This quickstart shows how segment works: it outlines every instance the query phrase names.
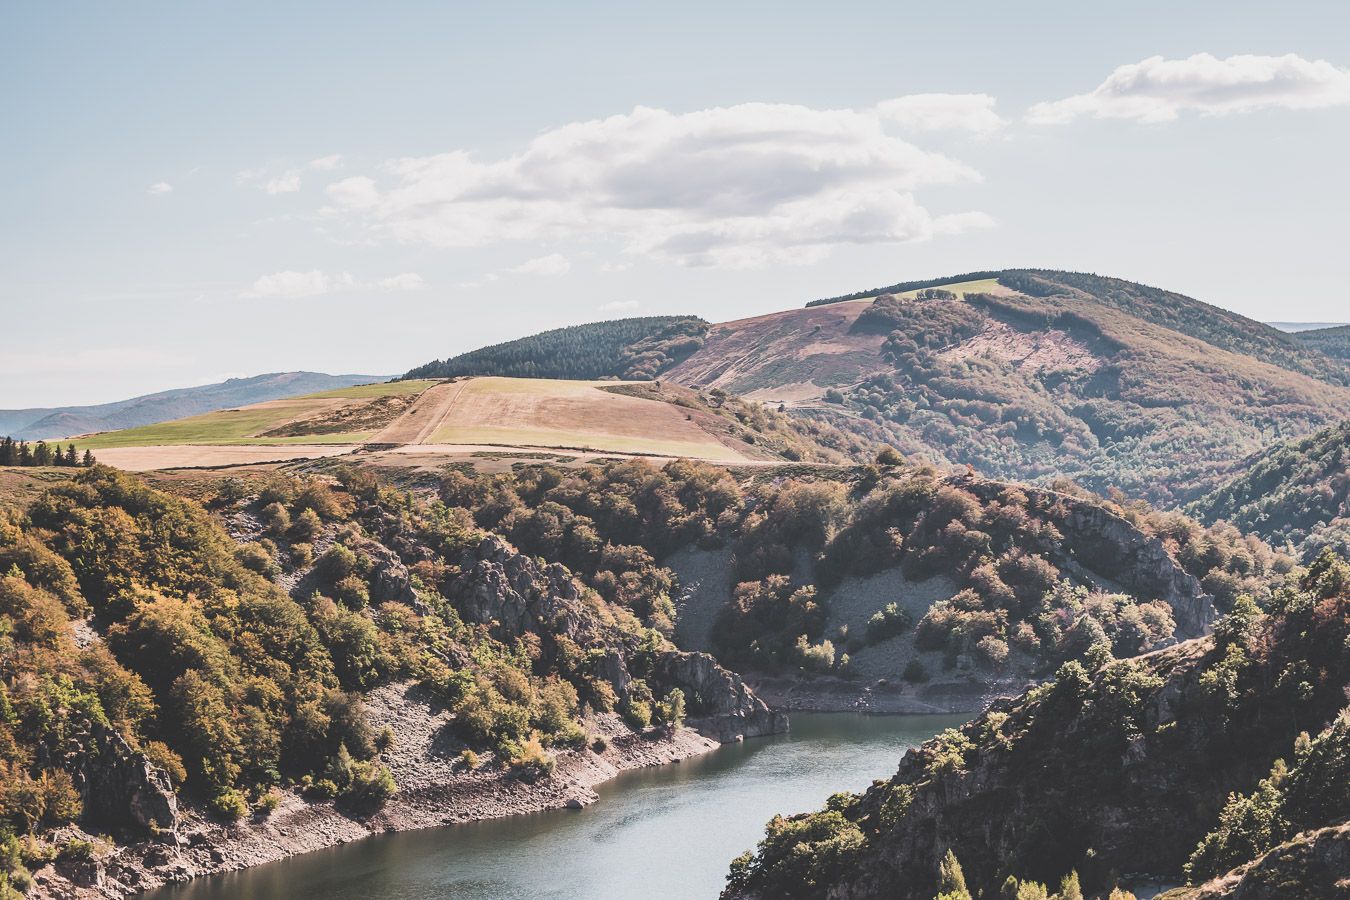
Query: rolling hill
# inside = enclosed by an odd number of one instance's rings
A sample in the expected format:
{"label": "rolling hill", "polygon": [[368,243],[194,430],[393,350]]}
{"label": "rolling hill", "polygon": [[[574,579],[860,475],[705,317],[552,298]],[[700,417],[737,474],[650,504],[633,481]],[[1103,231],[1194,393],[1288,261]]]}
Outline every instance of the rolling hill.
{"label": "rolling hill", "polygon": [[1257,534],[1276,545],[1292,544],[1309,558],[1328,545],[1350,557],[1350,419],[1306,437],[1280,443],[1244,462],[1240,476],[1190,504],[1187,512],[1206,522],[1226,521],[1246,532]]}
{"label": "rolling hill", "polygon": [[717,387],[815,417],[937,463],[968,464],[990,476],[1046,482],[1065,475],[1100,493],[1113,488],[1160,503],[1183,503],[1222,483],[1242,459],[1279,439],[1306,434],[1340,419],[1350,404],[1350,371],[1343,362],[1296,343],[1293,336],[1181,295],[1103,277],[1019,269],[902,285],[712,327],[703,348],[665,374],[668,379],[699,388]]}
{"label": "rolling hill", "polygon": [[[1115,488],[1160,504],[1182,504],[1222,485],[1245,458],[1280,440],[1306,435],[1340,420],[1350,406],[1350,365],[1319,349],[1296,336],[1180,294],[1099,275],[1019,268],[908,282],[812,302],[808,306],[710,326],[644,371],[699,391],[718,390],[764,403],[936,464],[970,465],[991,477],[1047,483],[1066,476],[1099,493]],[[598,359],[597,370],[616,378],[668,320],[637,319],[580,326],[464,355],[481,375],[556,370],[566,358]]]}
{"label": "rolling hill", "polygon": [[805,422],[716,391],[700,392],[667,383],[471,377],[448,380],[413,379],[345,388],[243,406],[148,426],[85,436],[77,445],[95,451],[100,462],[131,470],[230,465],[344,455],[358,450],[379,453],[392,464],[414,455],[418,461],[516,449],[705,459],[732,464],[792,461],[842,462],[872,453],[870,446],[824,423]]}
{"label": "rolling hill", "polygon": [[381,380],[383,376],[363,375],[335,375],[298,371],[230,379],[220,383],[165,391],[111,403],[85,406],[0,410],[0,433],[24,440],[41,440],[138,427],[246,404],[258,403],[295,395],[335,389]]}
{"label": "rolling hill", "polygon": [[1345,361],[1350,361],[1350,324],[1312,329],[1296,332],[1294,336],[1301,344],[1327,355]]}

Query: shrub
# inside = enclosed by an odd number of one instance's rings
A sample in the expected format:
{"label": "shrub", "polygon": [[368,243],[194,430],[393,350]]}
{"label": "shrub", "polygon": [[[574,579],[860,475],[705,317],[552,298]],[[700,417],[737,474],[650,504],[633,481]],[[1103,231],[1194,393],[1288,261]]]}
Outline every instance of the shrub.
{"label": "shrub", "polygon": [[246,815],[249,810],[247,800],[241,792],[232,788],[228,788],[216,794],[210,801],[209,805],[212,811],[227,821],[234,821]]}
{"label": "shrub", "polygon": [[902,675],[904,680],[913,683],[920,683],[928,681],[930,676],[922,662],[918,658],[913,658],[907,663]]}

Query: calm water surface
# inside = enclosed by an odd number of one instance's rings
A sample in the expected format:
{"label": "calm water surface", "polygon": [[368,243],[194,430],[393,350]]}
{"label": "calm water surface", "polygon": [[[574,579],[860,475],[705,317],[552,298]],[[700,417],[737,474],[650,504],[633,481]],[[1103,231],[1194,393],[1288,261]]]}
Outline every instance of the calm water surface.
{"label": "calm water surface", "polygon": [[960,716],[876,716],[793,713],[791,735],[749,740],[679,764],[625,773],[598,788],[600,802],[582,810],[558,810],[483,822],[376,836],[346,845],[147,894],[144,900],[358,900],[521,900],[541,898],[716,898],[732,858],[755,844],[772,814],[818,809],[833,790],[865,788],[873,779],[892,775],[904,750],[967,718]]}

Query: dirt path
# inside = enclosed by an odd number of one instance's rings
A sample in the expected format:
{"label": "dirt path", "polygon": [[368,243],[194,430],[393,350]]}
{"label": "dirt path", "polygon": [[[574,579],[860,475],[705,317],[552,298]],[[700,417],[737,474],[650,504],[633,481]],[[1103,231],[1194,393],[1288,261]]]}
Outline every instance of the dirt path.
{"label": "dirt path", "polygon": [[367,443],[374,444],[403,445],[421,444],[440,428],[468,381],[438,383],[430,387],[421,394],[410,409],[371,438]]}

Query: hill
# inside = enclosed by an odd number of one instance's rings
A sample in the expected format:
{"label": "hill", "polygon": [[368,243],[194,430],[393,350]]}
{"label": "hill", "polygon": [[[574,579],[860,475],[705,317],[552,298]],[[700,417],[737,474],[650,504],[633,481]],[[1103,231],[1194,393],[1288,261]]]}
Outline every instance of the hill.
{"label": "hill", "polygon": [[609,378],[640,380],[653,378],[701,347],[708,323],[692,316],[661,316],[604,321],[548,331],[419,366],[409,371],[404,378],[442,378],[479,375],[582,380]]}
{"label": "hill", "polygon": [[1206,522],[1226,521],[1249,533],[1257,534],[1277,545],[1291,544],[1310,557],[1329,545],[1350,557],[1350,421],[1345,421],[1310,436],[1277,444],[1246,461],[1241,467],[1243,474],[1188,505],[1188,512]]}
{"label": "hill", "polygon": [[1298,332],[1293,336],[1302,344],[1326,355],[1345,361],[1350,361],[1350,325],[1312,329]]}
{"label": "hill", "polygon": [[421,457],[449,457],[502,449],[537,449],[709,459],[727,462],[807,461],[841,462],[867,452],[863,443],[825,424],[800,421],[715,391],[699,392],[668,383],[477,377],[449,381],[407,380],[340,389],[235,408],[134,429],[91,435],[76,442],[80,450],[93,449],[101,462],[132,470],[218,465],[343,455],[360,450],[382,452],[390,462],[414,452]]}
{"label": "hill", "polygon": [[1350,711],[1344,711],[1350,674],[1350,566],[1327,554],[1301,580],[1278,593],[1267,616],[1247,603],[1219,624],[1215,635],[1135,659],[1116,661],[1102,647],[1084,664],[1066,663],[1052,681],[994,707],[961,729],[948,730],[902,759],[897,774],[860,794],[834,794],[820,812],[773,819],[757,849],[733,862],[726,898],[904,897],[967,900],[973,896],[1043,897],[1063,883],[1060,897],[1106,896],[1124,873],[1195,884],[1166,897],[1317,898],[1343,896],[1350,812]]}
{"label": "hill", "polygon": [[[702,654],[687,654],[551,561],[527,555],[473,526],[466,512],[382,488],[365,474],[350,472],[340,481],[275,476],[215,480],[196,501],[162,491],[135,477],[99,466],[0,516],[0,661],[0,887],[7,898],[28,887],[32,867],[42,896],[76,896],[71,882],[101,885],[103,897],[131,894],[172,881],[376,833],[594,800],[590,787],[621,770],[703,752],[719,742],[781,730],[785,725],[736,678]],[[640,588],[625,598],[638,607],[651,605],[651,592]]]}
{"label": "hill", "polygon": [[58,438],[138,427],[237,406],[268,401],[296,395],[336,389],[380,380],[382,376],[360,375],[331,375],[309,372],[287,372],[232,379],[216,384],[170,390],[111,403],[88,406],[0,410],[0,434],[30,440]]}
{"label": "hill", "polygon": [[870,292],[711,327],[705,345],[664,377],[697,388],[716,387],[820,419],[932,462],[970,465],[992,477],[1047,482],[1065,475],[1100,493],[1115,488],[1165,505],[1190,500],[1223,483],[1242,459],[1279,439],[1307,434],[1341,419],[1350,404],[1350,368],[1272,328],[1180,295],[1115,279],[1042,270],[1013,270],[891,286],[900,292]]}
{"label": "hill", "polygon": [[727,468],[681,460],[658,467],[636,461],[564,469],[554,465],[520,465],[508,474],[475,474],[459,470],[440,476],[440,496],[450,505],[472,510],[477,524],[505,537],[525,552],[558,558],[616,603],[641,586],[659,585],[657,606],[634,608],[644,621],[672,635],[683,649],[708,651],[743,674],[767,699],[795,707],[887,711],[974,711],[992,693],[1019,688],[1103,639],[1124,657],[1205,633],[1217,613],[1230,609],[1240,593],[1266,598],[1293,561],[1230,528],[1206,530],[1185,517],[1083,497],[903,466]]}

